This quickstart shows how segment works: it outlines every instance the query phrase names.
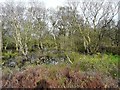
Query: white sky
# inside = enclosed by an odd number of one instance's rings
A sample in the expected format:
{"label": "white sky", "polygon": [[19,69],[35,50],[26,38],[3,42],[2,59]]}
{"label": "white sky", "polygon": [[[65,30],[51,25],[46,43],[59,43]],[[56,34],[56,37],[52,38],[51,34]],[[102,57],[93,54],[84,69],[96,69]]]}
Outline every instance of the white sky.
{"label": "white sky", "polygon": [[[55,8],[58,6],[62,6],[66,0],[38,0],[36,1],[41,1],[45,3],[45,6],[48,8],[52,8],[50,7]],[[12,0],[14,1],[26,2],[31,1],[35,1],[33,0]],[[0,0],[0,2],[11,1],[11,0]]]}
{"label": "white sky", "polygon": [[[64,4],[67,0],[0,0],[0,2],[5,2],[5,1],[20,1],[20,2],[28,2],[28,1],[41,1],[44,2],[47,8],[53,7],[53,8],[56,8],[57,6],[61,6],[64,5]],[[105,0],[105,1],[117,2],[120,1],[120,0]],[[72,0],[72,1],[82,1],[82,0]],[[93,0],[93,1],[101,1],[101,0]],[[84,0],[87,1],[87,0]],[[69,0],[68,0],[69,1]]]}
{"label": "white sky", "polygon": [[65,0],[42,0],[40,1],[44,1],[46,5],[46,7],[53,7],[54,8],[60,5],[61,6],[64,4]]}

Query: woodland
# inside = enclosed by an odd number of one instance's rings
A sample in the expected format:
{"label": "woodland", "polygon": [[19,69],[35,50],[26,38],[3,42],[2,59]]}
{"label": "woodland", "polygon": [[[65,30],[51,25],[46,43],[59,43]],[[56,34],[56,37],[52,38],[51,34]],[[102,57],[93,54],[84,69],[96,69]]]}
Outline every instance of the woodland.
{"label": "woodland", "polygon": [[119,68],[120,54],[120,3],[118,2],[113,2],[102,0],[98,2],[94,0],[85,1],[85,0],[81,2],[73,0],[68,0],[63,6],[59,6],[55,8],[46,8],[45,3],[35,0],[36,1],[31,0],[26,4],[23,2],[16,2],[11,0],[0,4],[0,57],[1,55],[0,62],[0,66],[2,69],[2,88],[40,88],[44,89],[49,88],[118,88],[120,84],[120,66]]}

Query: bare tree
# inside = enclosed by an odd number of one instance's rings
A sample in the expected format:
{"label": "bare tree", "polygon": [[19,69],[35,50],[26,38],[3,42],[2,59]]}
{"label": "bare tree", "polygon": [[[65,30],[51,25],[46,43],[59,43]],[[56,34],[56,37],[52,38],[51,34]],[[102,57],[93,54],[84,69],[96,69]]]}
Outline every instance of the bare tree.
{"label": "bare tree", "polygon": [[[117,10],[118,5],[114,4],[116,3],[110,2],[106,2],[102,0],[103,1],[97,2],[91,1],[87,1],[83,2],[80,8],[80,9],[82,13],[82,17],[84,18],[84,23],[85,21],[86,28],[83,28],[86,30],[82,30],[80,27],[80,32],[83,33],[85,32],[83,31],[86,31],[84,35],[83,34],[84,46],[88,53],[89,52],[96,52],[98,49],[100,42],[102,39],[103,33],[104,35],[104,30],[108,25],[114,18],[118,12],[118,8]],[[93,38],[90,33],[91,33],[92,31],[95,36]]]}

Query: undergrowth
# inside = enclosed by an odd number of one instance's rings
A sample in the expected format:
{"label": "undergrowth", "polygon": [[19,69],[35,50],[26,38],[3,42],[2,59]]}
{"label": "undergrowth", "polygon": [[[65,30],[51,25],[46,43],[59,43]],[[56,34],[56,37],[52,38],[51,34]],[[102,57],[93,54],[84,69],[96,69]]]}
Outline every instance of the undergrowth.
{"label": "undergrowth", "polygon": [[[87,55],[81,54],[74,52],[67,54],[72,62],[73,62],[71,65],[67,59],[64,63],[62,62],[60,63],[55,65],[51,64],[33,65],[35,64],[30,65],[26,65],[23,69],[19,70],[18,71],[18,67],[14,68],[7,68],[3,69],[3,74],[4,74],[2,79],[3,81],[3,87],[30,87],[34,88],[41,87],[48,88],[46,87],[55,88],[60,88],[58,87],[67,88],[79,87],[82,88],[86,87],[89,88],[103,88],[118,87],[117,84],[118,81],[117,81],[120,75],[119,71],[118,73],[119,66],[118,68],[118,63],[120,59],[120,56],[116,55],[108,54],[100,54],[100,53],[92,55]],[[11,75],[11,79],[7,77]],[[45,82],[43,86],[41,82]]]}

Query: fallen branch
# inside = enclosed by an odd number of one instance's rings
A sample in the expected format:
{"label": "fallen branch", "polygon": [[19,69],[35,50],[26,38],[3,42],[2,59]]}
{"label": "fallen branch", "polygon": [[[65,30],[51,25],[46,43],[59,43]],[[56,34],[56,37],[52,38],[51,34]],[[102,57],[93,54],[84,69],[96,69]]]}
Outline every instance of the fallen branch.
{"label": "fallen branch", "polygon": [[73,63],[67,54],[66,56],[67,58],[70,63],[73,64]]}

